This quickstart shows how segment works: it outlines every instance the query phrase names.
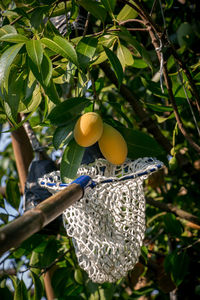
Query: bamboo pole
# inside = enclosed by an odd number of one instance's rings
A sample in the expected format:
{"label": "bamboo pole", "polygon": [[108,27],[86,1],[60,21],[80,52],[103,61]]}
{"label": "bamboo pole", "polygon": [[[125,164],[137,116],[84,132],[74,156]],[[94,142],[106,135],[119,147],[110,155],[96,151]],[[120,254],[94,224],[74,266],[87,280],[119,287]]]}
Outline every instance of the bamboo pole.
{"label": "bamboo pole", "polygon": [[82,198],[83,194],[83,189],[81,185],[76,183],[72,183],[67,187],[63,190],[48,198],[39,204],[33,209],[26,212],[24,214],[5,226],[0,229],[0,256],[11,248],[19,246],[22,242],[33,234],[37,232],[61,214],[67,208],[78,200]]}

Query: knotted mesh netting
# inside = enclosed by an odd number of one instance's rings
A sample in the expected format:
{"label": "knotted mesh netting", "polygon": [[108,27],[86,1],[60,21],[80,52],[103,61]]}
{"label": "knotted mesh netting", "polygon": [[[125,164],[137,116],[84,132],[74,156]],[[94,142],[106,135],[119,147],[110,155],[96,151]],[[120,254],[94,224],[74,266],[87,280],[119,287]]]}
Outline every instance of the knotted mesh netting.
{"label": "knotted mesh netting", "polygon": [[[140,255],[145,232],[145,200],[143,188],[143,182],[148,176],[152,172],[163,166],[161,162],[155,159],[149,158],[141,158],[134,161],[127,160],[123,165],[116,166],[103,159],[96,160],[95,163],[81,166],[78,171],[78,175],[89,175],[94,183],[93,188],[87,187],[82,198],[63,212],[64,225],[68,236],[72,237],[78,262],[81,268],[87,272],[92,281],[100,283],[107,282],[114,282],[126,275],[129,270],[133,269]],[[51,192],[62,189],[59,179],[59,172],[54,172],[46,175],[42,180],[47,183],[49,179],[57,184],[50,188]]]}

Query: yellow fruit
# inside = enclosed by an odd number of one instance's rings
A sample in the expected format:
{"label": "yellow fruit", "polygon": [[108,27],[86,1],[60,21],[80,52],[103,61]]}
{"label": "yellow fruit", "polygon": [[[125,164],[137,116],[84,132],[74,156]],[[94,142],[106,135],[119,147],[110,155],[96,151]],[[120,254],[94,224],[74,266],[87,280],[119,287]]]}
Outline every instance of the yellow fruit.
{"label": "yellow fruit", "polygon": [[111,126],[105,123],[103,125],[103,133],[101,137],[98,142],[101,151],[104,156],[110,163],[118,165],[118,164],[122,164],[125,160],[126,159],[128,150],[127,151],[127,146],[126,142],[121,134],[115,129]]}
{"label": "yellow fruit", "polygon": [[76,123],[74,129],[74,137],[77,143],[78,144],[83,147],[88,147],[92,145],[97,142],[100,138],[102,134],[103,130],[103,122],[101,118],[97,113],[93,112],[88,112],[81,116]]}

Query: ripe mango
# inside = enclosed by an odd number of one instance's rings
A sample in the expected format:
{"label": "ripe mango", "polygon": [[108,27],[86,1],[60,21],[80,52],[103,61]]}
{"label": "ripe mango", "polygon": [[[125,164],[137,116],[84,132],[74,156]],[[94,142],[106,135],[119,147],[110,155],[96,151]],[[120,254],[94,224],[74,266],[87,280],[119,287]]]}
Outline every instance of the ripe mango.
{"label": "ripe mango", "polygon": [[126,142],[123,137],[116,129],[109,125],[105,123],[103,125],[103,132],[101,137],[98,142],[99,144],[100,149],[105,158],[111,163],[116,165],[124,163],[125,160],[127,156],[128,151]]}
{"label": "ripe mango", "polygon": [[103,130],[103,122],[101,118],[97,113],[93,112],[88,112],[81,116],[76,123],[74,129],[74,137],[77,143],[78,144],[83,147],[88,147],[92,145],[97,142],[100,138],[102,134]]}

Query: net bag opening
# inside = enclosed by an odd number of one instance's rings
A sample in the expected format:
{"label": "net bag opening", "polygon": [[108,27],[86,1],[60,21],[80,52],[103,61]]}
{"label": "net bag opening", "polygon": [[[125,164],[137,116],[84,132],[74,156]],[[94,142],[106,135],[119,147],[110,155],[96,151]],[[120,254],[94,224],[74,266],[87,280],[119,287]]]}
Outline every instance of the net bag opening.
{"label": "net bag opening", "polygon": [[[81,165],[78,171],[78,176],[83,175],[89,175],[93,182],[85,189],[83,198],[78,201],[63,212],[63,220],[67,235],[72,237],[74,247],[78,262],[81,268],[85,270],[92,281],[100,283],[107,282],[115,282],[126,275],[129,270],[133,269],[139,258],[145,233],[145,200],[143,186],[143,182],[149,175],[162,167],[163,163],[153,158],[141,158],[134,161],[128,160],[122,165],[116,166],[103,159],[97,159],[94,163],[87,165]],[[42,177],[42,183],[53,193],[63,189],[66,185],[60,182],[60,175],[58,170]]]}

